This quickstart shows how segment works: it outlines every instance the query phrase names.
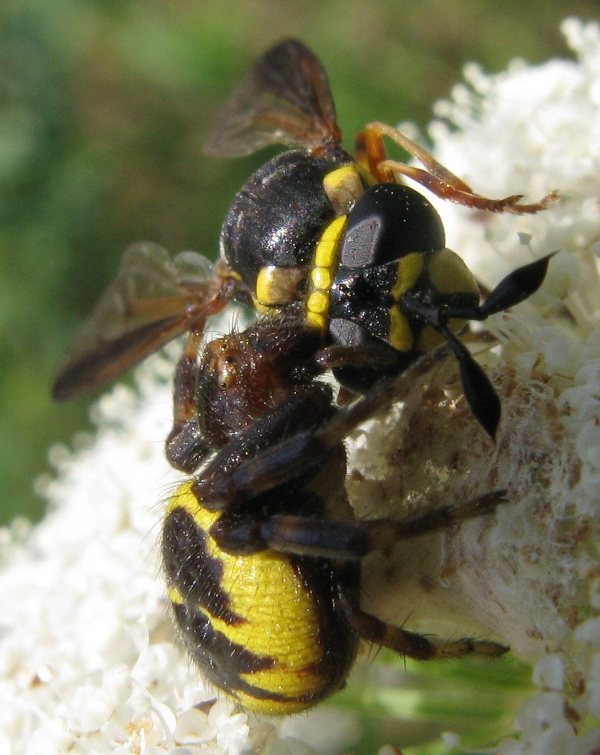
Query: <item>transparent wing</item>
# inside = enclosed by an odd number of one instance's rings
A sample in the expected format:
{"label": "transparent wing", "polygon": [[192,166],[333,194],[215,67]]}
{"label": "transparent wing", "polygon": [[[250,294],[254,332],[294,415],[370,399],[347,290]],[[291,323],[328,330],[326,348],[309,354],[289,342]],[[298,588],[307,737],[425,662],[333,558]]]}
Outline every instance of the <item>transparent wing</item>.
{"label": "transparent wing", "polygon": [[288,39],[273,47],[260,58],[232,93],[204,147],[205,154],[223,157],[236,157],[250,154],[269,144],[301,145],[306,146],[317,145],[328,139],[341,142],[341,133],[336,121],[335,109],[326,74],[316,56],[299,40]]}
{"label": "transparent wing", "polygon": [[173,259],[161,246],[150,243],[138,243],[131,246],[124,252],[120,268],[116,276],[95,305],[88,319],[76,337],[60,366],[53,388],[53,397],[57,400],[65,400],[104,384],[137,363],[175,337],[192,327],[203,328],[206,317],[223,309],[227,301],[220,297],[223,282],[215,274],[213,265],[201,255],[193,252],[184,252]]}

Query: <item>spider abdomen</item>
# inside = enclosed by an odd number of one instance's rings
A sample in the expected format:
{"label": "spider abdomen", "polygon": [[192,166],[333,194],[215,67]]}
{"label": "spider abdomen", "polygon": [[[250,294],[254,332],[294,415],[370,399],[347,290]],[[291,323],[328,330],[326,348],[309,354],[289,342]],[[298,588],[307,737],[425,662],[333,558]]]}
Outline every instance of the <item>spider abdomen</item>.
{"label": "spider abdomen", "polygon": [[163,557],[171,601],[179,629],[192,657],[211,682],[250,710],[268,714],[291,714],[311,707],[341,687],[355,659],[358,638],[335,606],[336,579],[328,560],[286,554],[269,549],[243,555],[226,553],[207,532],[222,514],[203,507],[192,490],[193,483],[187,482],[180,487],[170,502],[163,525]]}

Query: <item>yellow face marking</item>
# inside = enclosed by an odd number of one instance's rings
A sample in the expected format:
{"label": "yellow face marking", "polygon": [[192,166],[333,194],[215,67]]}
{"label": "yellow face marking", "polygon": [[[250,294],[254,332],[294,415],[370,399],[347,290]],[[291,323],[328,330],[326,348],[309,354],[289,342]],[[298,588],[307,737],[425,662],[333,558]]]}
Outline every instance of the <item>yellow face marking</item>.
{"label": "yellow face marking", "polygon": [[473,275],[464,262],[457,254],[449,249],[443,249],[434,253],[428,261],[428,271],[431,282],[437,291],[444,294],[465,293],[479,294],[479,289],[477,283]]}
{"label": "yellow face marking", "polygon": [[388,339],[390,344],[398,351],[407,351],[411,349],[413,345],[413,336],[406,316],[396,306],[392,306],[389,311],[390,321],[390,327]]}
{"label": "yellow face marking", "polygon": [[[427,260],[427,270],[432,287],[439,293],[444,295],[461,294],[472,294],[479,295],[479,289],[475,278],[464,262],[456,253],[449,249],[442,249],[433,253]],[[420,333],[417,344],[418,349],[423,352],[428,351],[444,343],[444,338],[432,327],[426,325]],[[451,319],[448,324],[453,333],[459,333],[464,327],[467,321],[463,319]]]}
{"label": "yellow face marking", "polygon": [[424,263],[424,259],[422,253],[414,252],[403,256],[398,262],[397,278],[391,292],[395,301],[399,301],[402,295],[413,288],[423,269]]}

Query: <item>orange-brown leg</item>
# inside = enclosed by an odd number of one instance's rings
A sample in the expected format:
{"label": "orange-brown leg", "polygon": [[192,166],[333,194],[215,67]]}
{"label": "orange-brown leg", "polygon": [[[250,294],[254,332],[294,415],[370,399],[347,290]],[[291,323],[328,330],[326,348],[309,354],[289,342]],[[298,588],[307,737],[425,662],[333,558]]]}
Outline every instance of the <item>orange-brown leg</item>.
{"label": "orange-brown leg", "polygon": [[[558,200],[558,194],[554,192],[549,193],[538,202],[531,204],[519,204],[522,195],[514,195],[501,199],[492,199],[476,194],[468,185],[438,162],[430,153],[393,127],[380,122],[373,122],[366,125],[363,131],[357,136],[357,161],[367,163],[370,171],[378,183],[399,182],[403,175],[417,182],[441,198],[476,209],[494,212],[507,212],[515,214],[532,214],[545,209],[552,202]],[[388,159],[383,142],[385,135],[424,165],[424,169],[409,165],[403,162]]]}

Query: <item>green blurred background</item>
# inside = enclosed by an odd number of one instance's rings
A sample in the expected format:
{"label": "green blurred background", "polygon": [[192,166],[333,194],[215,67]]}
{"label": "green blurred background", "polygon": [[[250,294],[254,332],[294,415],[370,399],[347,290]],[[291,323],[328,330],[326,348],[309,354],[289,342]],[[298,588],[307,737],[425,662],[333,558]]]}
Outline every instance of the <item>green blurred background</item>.
{"label": "green blurred background", "polygon": [[215,256],[221,220],[236,189],[262,160],[260,156],[238,161],[218,161],[202,157],[201,145],[220,103],[257,55],[283,36],[298,35],[318,53],[329,73],[340,121],[351,147],[353,135],[368,120],[429,122],[433,101],[448,94],[466,61],[477,60],[489,71],[501,70],[515,56],[534,63],[569,54],[557,27],[567,14],[589,20],[599,15],[599,3],[588,0],[495,0],[488,2],[471,0],[219,0],[14,0],[0,6],[0,488],[2,492],[0,521],[7,522],[19,513],[38,518],[44,505],[32,490],[35,477],[49,470],[46,450],[57,441],[68,441],[75,431],[88,427],[86,400],[53,406],[48,394],[57,361],[98,295],[115,272],[122,249],[135,240],[155,240],[173,251],[190,248]]}

